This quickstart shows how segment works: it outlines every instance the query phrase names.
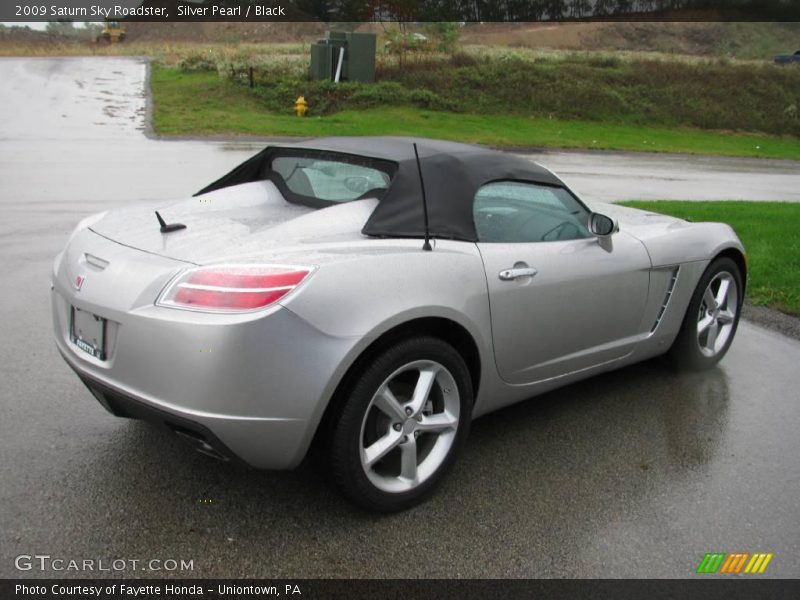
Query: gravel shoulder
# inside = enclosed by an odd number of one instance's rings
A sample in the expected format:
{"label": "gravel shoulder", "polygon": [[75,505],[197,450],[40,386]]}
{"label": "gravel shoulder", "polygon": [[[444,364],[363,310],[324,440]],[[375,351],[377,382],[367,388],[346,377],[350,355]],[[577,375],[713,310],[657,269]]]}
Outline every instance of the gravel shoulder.
{"label": "gravel shoulder", "polygon": [[760,306],[755,306],[746,302],[743,307],[742,314],[743,318],[755,324],[780,333],[796,340],[800,340],[800,319],[766,307]]}

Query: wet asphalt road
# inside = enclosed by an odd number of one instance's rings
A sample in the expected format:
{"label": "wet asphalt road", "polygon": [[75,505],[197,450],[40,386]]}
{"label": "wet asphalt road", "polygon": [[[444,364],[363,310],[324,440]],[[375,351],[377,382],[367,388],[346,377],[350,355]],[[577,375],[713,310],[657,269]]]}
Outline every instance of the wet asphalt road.
{"label": "wet asphalt road", "polygon": [[[434,498],[423,506],[392,517],[363,514],[328,489],[307,465],[291,473],[256,472],[215,462],[145,424],[113,418],[98,405],[61,360],[50,337],[49,266],[76,222],[84,215],[138,199],[169,197],[194,191],[241,160],[248,148],[221,143],[150,141],[142,135],[144,66],[128,60],[0,60],[0,212],[0,267],[3,340],[0,344],[0,577],[91,574],[15,571],[14,556],[39,553],[67,559],[194,560],[194,570],[174,574],[198,577],[690,577],[706,552],[774,552],[766,576],[800,577],[800,385],[800,343],[743,322],[730,353],[717,369],[701,374],[681,374],[655,360],[577,384],[475,421],[465,453]],[[776,172],[765,190],[780,189],[785,163],[769,163],[752,167]],[[687,197],[688,190],[666,184],[662,197]],[[547,154],[566,164],[590,160],[571,154]],[[127,570],[124,576],[159,576],[165,573]],[[780,191],[784,200],[800,189],[796,183]],[[687,170],[677,167],[670,180],[683,181]]]}

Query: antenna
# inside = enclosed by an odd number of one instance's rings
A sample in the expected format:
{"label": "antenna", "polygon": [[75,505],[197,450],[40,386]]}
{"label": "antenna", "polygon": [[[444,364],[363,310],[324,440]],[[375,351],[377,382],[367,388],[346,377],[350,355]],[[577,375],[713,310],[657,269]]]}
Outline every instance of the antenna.
{"label": "antenna", "polygon": [[431,251],[432,249],[430,242],[427,200],[424,182],[418,150],[416,142],[413,145],[416,161],[420,182],[422,195],[424,219],[424,224],[425,234],[423,248],[424,251]]}
{"label": "antenna", "polygon": [[168,224],[165,221],[161,216],[158,211],[154,211],[160,226],[160,233],[168,233],[186,228],[186,225],[178,223]]}
{"label": "antenna", "polygon": [[167,227],[167,225],[163,218],[161,216],[158,211],[155,211],[158,221],[162,229]]}

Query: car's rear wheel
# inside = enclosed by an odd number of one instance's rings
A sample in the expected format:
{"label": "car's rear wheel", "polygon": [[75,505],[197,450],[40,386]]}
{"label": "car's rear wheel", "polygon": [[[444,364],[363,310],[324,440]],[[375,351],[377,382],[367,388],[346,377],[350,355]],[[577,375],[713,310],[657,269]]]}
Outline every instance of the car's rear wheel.
{"label": "car's rear wheel", "polygon": [[454,348],[440,339],[429,337],[415,337],[398,342],[371,360],[345,392],[345,400],[331,437],[330,463],[334,480],[346,496],[365,508],[385,512],[402,510],[418,503],[431,493],[453,462],[467,435],[470,423],[473,392],[468,370],[462,358]]}
{"label": "car's rear wheel", "polygon": [[701,278],[689,304],[680,332],[669,352],[669,358],[679,366],[696,370],[710,368],[719,362],[727,352],[732,342],[738,325],[743,298],[742,276],[736,263],[731,258],[721,257],[711,263]]}

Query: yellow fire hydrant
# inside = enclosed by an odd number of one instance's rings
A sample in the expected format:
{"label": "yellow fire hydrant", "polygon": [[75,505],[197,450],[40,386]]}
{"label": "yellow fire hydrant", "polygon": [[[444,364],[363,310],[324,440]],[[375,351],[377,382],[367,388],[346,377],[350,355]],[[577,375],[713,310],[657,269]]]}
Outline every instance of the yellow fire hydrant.
{"label": "yellow fire hydrant", "polygon": [[308,111],[308,104],[304,97],[300,95],[297,99],[294,106],[294,110],[297,117],[302,117],[306,115]]}

